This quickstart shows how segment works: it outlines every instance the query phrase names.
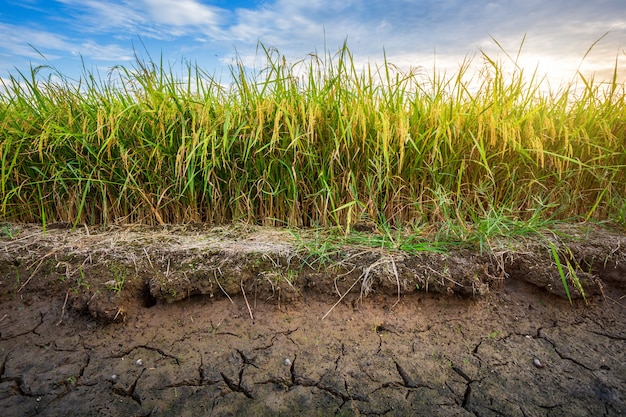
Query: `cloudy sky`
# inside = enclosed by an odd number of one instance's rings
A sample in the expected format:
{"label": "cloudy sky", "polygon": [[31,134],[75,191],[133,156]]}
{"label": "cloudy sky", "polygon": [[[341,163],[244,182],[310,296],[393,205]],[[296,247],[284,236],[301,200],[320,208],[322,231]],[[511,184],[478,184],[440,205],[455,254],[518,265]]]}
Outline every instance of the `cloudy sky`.
{"label": "cloudy sky", "polygon": [[[199,64],[209,72],[218,75],[227,73],[227,65],[237,53],[247,63],[252,64],[258,41],[276,48],[290,60],[297,60],[312,52],[337,51],[346,39],[357,63],[381,63],[385,51],[388,61],[400,67],[433,67],[433,58],[439,70],[454,71],[465,58],[482,50],[494,57],[499,53],[494,39],[514,57],[525,36],[520,62],[527,71],[533,71],[538,64],[541,75],[547,74],[550,80],[572,80],[577,70],[596,72],[596,79],[612,72],[617,57],[622,74],[626,71],[626,1],[622,0],[351,0],[268,0],[264,1],[190,0],[0,0],[0,78],[17,69],[27,71],[30,65],[51,64],[69,77],[79,75],[82,59],[88,68],[103,71],[115,65],[131,65],[134,49],[175,66],[185,60]],[[581,60],[591,45],[602,37],[582,64]]]}

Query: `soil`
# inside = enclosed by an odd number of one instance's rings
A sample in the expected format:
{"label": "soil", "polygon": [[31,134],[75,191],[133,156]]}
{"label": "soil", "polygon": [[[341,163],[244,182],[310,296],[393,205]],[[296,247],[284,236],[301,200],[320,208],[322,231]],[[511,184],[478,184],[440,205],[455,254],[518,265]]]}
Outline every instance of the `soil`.
{"label": "soil", "polygon": [[[220,227],[196,226],[69,228],[60,223],[44,229],[33,225],[5,225],[0,247],[0,416],[215,416],[248,415],[618,416],[626,414],[626,237],[622,231],[587,225],[568,225],[536,237],[492,239],[482,247],[411,252],[352,244],[333,246],[331,235],[238,225]],[[562,280],[568,279],[569,301]]]}

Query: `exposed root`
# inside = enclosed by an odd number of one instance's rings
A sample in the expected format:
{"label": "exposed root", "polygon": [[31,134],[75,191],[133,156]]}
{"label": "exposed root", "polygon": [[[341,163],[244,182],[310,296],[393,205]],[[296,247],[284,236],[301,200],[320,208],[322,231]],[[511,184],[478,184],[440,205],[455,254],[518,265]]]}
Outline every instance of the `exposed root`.
{"label": "exposed root", "polygon": [[247,298],[243,284],[243,280],[240,284],[241,290],[251,319],[254,323],[254,318],[253,313]]}
{"label": "exposed root", "polygon": [[63,320],[66,309],[66,305],[68,300],[69,294],[69,290],[66,294],[65,300],[63,304],[61,314],[60,319],[56,324],[57,326],[61,324]]}

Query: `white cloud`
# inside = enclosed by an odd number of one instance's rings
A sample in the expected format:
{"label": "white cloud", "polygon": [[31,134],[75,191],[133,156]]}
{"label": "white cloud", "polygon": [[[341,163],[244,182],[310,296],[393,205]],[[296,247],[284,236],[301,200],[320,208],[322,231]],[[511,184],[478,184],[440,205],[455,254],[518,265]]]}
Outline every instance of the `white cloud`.
{"label": "white cloud", "polygon": [[65,21],[73,31],[81,31],[87,33],[110,33],[111,29],[123,30],[132,33],[142,26],[147,23],[146,16],[128,5],[128,2],[119,2],[88,0],[58,0],[67,6],[67,10],[59,14],[61,19]]}
{"label": "white cloud", "polygon": [[61,35],[43,30],[31,29],[13,25],[0,23],[0,48],[16,55],[28,57],[41,57],[35,49],[39,47],[44,47],[59,50],[67,49],[70,45],[65,38]]}
{"label": "white cloud", "polygon": [[123,48],[113,44],[100,44],[92,40],[84,40],[79,43],[65,36],[51,32],[0,23],[0,46],[1,56],[5,56],[13,62],[1,62],[5,59],[0,58],[0,68],[10,69],[14,66],[27,66],[29,62],[40,63],[46,62],[53,64],[67,57],[67,55],[76,56],[81,55],[87,59],[111,61],[116,63],[132,59],[132,55],[127,48]]}
{"label": "white cloud", "polygon": [[383,18],[376,28],[377,33],[382,34],[389,33],[393,28],[393,26],[387,19]]}
{"label": "white cloud", "polygon": [[207,34],[216,34],[220,32],[219,25],[224,24],[230,14],[226,10],[204,4],[195,0],[142,0],[138,1],[126,0],[122,1],[70,0],[59,0],[68,7],[68,19],[72,21],[73,29],[88,33],[101,34],[111,34],[115,33],[117,37],[138,37],[165,40],[172,40],[176,38],[200,33]]}
{"label": "white cloud", "polygon": [[114,44],[101,45],[93,41],[85,41],[73,49],[72,53],[75,55],[79,55],[86,56],[92,59],[100,61],[109,61],[113,63],[120,63],[126,61],[134,60],[134,55],[127,49]]}
{"label": "white cloud", "polygon": [[175,26],[192,26],[196,25],[217,26],[220,22],[220,15],[223,14],[220,9],[200,3],[194,0],[143,0],[143,4],[146,12],[153,18],[156,23]]}

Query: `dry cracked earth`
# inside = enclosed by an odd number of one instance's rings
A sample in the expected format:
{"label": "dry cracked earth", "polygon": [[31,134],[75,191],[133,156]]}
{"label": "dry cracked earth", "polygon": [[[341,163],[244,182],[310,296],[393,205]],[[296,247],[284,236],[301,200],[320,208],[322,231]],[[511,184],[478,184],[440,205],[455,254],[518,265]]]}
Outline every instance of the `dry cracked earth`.
{"label": "dry cracked earth", "polygon": [[[571,302],[533,284],[516,279],[505,279],[491,286],[487,294],[477,297],[462,297],[454,293],[435,294],[418,291],[396,294],[373,290],[367,298],[356,292],[333,298],[315,289],[301,288],[300,296],[285,303],[243,291],[235,295],[193,295],[171,303],[152,297],[145,286],[132,297],[114,294],[111,298],[125,300],[118,311],[123,320],[100,321],[94,312],[80,307],[76,292],[47,285],[41,268],[22,291],[4,291],[0,299],[0,416],[296,416],[300,415],[441,416],[626,416],[626,287],[620,279],[604,285],[602,293]],[[99,296],[92,281],[90,297]],[[10,278],[1,278],[6,289]]]}

